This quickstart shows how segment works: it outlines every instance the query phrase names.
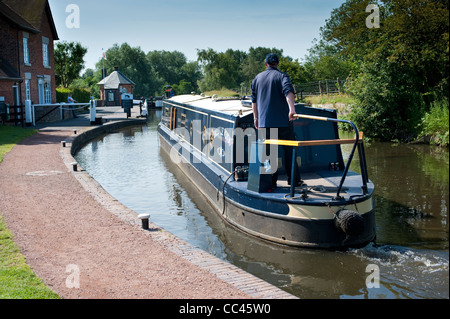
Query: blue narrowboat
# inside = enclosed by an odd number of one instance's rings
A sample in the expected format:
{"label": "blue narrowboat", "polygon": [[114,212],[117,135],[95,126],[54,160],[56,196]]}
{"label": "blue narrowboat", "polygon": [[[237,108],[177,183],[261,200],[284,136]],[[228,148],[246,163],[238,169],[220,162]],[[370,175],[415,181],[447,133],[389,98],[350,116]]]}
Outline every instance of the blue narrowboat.
{"label": "blue narrowboat", "polygon": [[[221,98],[198,95],[180,95],[163,100],[161,121],[158,127],[161,148],[208,200],[224,221],[244,232],[270,242],[289,246],[334,249],[343,249],[363,246],[375,240],[375,217],[373,199],[374,186],[368,177],[364,149],[363,136],[351,122],[337,119],[337,111],[308,107],[302,104],[296,104],[297,119],[293,122],[297,141],[285,141],[274,138],[272,132],[270,141],[258,139],[258,131],[254,127],[253,114],[250,100]],[[350,139],[339,139],[338,122],[348,123],[355,130],[355,137]],[[284,167],[283,146],[292,147],[294,151],[292,167]],[[301,183],[297,185],[288,181],[285,172],[298,166]],[[356,173],[349,169],[355,154],[359,157],[360,172]],[[342,144],[348,144],[352,147],[349,157],[344,162]],[[276,170],[280,177],[275,188],[272,184],[271,177]]]}

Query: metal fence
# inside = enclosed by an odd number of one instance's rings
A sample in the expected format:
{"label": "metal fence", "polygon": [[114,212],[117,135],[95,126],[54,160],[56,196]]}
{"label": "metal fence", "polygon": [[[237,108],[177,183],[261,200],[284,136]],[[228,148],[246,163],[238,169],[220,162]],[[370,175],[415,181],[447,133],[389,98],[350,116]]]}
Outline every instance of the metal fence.
{"label": "metal fence", "polygon": [[72,116],[72,112],[81,109],[87,109],[90,105],[91,102],[87,103],[75,103],[69,104],[65,103],[47,104],[33,104],[28,99],[25,103],[25,123],[29,125],[35,126],[37,122],[51,122],[65,119]]}

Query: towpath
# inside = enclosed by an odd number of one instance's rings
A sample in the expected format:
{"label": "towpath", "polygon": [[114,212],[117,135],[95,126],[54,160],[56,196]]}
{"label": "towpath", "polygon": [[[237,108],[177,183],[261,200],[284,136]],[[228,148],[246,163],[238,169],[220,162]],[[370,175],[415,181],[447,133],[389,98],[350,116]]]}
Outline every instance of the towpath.
{"label": "towpath", "polygon": [[[211,299],[268,298],[281,299],[294,297],[289,294],[228,263],[208,254],[189,244],[151,223],[150,230],[143,230],[137,215],[113,198],[83,170],[74,172],[70,163],[74,161],[70,153],[70,144],[76,136],[94,128],[89,122],[87,114],[76,119],[40,126],[37,134],[19,143],[4,158],[0,166],[0,211],[28,263],[38,276],[52,289],[64,299]],[[120,108],[99,109],[99,114],[110,123],[129,121]],[[67,148],[62,147],[62,140],[68,140]],[[137,116],[135,106],[132,118]]]}

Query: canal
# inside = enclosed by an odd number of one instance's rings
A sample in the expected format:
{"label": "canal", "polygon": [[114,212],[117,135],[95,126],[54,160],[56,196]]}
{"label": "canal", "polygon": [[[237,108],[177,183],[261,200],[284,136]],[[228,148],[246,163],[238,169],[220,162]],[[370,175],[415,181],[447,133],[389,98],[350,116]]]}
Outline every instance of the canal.
{"label": "canal", "polygon": [[[81,149],[75,157],[80,165],[112,195],[123,204],[138,213],[150,213],[152,222],[186,241],[263,279],[301,298],[354,299],[362,298],[375,299],[391,298],[412,299],[449,298],[448,210],[449,206],[449,151],[426,145],[413,145],[382,143],[366,143],[366,154],[370,179],[377,185],[375,199],[377,230],[377,242],[363,248],[340,252],[306,249],[297,249],[273,245],[246,235],[224,224],[199,192],[160,150],[157,135],[157,127],[161,115],[159,111],[150,111],[148,125],[128,128],[98,138]],[[357,157],[352,166],[353,170],[358,171]],[[344,151],[344,158],[351,151],[349,146]]]}

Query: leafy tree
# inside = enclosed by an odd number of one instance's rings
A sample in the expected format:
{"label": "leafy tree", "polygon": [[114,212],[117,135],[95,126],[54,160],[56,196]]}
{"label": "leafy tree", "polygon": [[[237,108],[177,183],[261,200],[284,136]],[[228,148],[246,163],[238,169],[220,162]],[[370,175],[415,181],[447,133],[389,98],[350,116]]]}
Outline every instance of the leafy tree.
{"label": "leafy tree", "polygon": [[359,102],[354,109],[353,117],[367,135],[387,140],[394,139],[412,139],[417,133],[415,129],[432,102],[438,97],[448,97],[448,72],[449,68],[448,49],[448,35],[449,21],[448,0],[431,0],[427,1],[409,0],[388,0],[378,1],[380,12],[380,28],[367,28],[366,21],[368,14],[365,10],[368,4],[375,2],[366,0],[348,0],[333,11],[323,30],[323,39],[335,45],[343,56],[358,65],[358,69],[352,73],[348,86],[348,92],[353,93]]}
{"label": "leafy tree", "polygon": [[81,77],[85,82],[87,86],[92,86],[90,85],[95,84],[94,81],[94,70],[90,68],[87,68],[84,73]]}
{"label": "leafy tree", "polygon": [[388,140],[401,139],[405,140],[412,139],[416,133],[415,129],[419,123],[424,111],[424,103],[420,93],[415,90],[411,81],[407,73],[383,61],[376,63],[364,63],[361,68],[360,73],[350,78],[347,84],[347,92],[350,93],[360,102],[352,106],[352,110],[351,117],[368,136],[382,140]]}
{"label": "leafy tree", "polygon": [[150,64],[160,78],[169,83],[178,83],[182,79],[182,75],[180,70],[183,65],[187,63],[186,58],[184,54],[178,51],[168,52],[170,51],[151,51],[147,53],[147,58]]}
{"label": "leafy tree", "polygon": [[91,91],[91,95],[95,98],[99,99],[100,97],[100,89],[98,85],[97,84],[101,79],[101,71],[98,72],[98,76],[97,78],[97,73],[95,69],[87,68],[79,80],[75,81],[71,86],[71,87],[75,86],[77,81],[79,81],[79,85],[76,87],[82,87],[87,88]]}
{"label": "leafy tree", "polygon": [[[154,70],[151,66],[145,54],[140,47],[132,47],[126,43],[120,45],[114,44],[112,48],[108,49],[105,54],[107,58],[104,62],[107,75],[114,71],[114,68],[117,66],[121,72],[136,84],[135,86],[134,93],[137,96],[150,96],[159,90],[163,82],[156,74]],[[98,72],[96,73],[97,77],[101,74],[103,63],[103,61],[99,61],[96,65]]]}
{"label": "leafy tree", "polygon": [[238,87],[240,78],[240,61],[236,60],[236,56],[241,57],[241,55],[230,49],[223,53],[219,53],[210,48],[206,50],[198,50],[198,61],[202,64],[204,71],[204,78],[199,82],[199,86],[202,91],[205,91],[224,88],[231,89]]}
{"label": "leafy tree", "polygon": [[277,55],[281,58],[285,55],[283,55],[283,50],[281,49],[273,48],[259,47],[255,48],[251,47],[250,46],[248,56],[260,62],[262,66],[262,70],[264,70],[264,62],[266,57],[269,53],[273,53]]}
{"label": "leafy tree", "polygon": [[279,70],[288,74],[292,83],[292,84],[296,84],[303,83],[307,81],[305,68],[297,61],[299,60],[292,61],[291,59],[284,57],[280,58]]}
{"label": "leafy tree", "polygon": [[[201,76],[198,64],[197,62],[188,62],[186,56],[182,53],[178,51],[168,52],[170,51],[150,51],[147,55],[147,59],[159,78],[161,78],[165,83],[169,83],[172,85],[179,85],[182,81],[191,83],[191,87],[188,93],[197,90],[197,82]],[[183,85],[184,88],[186,85]]]}
{"label": "leafy tree", "polygon": [[[274,48],[269,48],[259,47],[255,48],[251,47],[248,53],[238,50],[229,49],[224,52],[217,52],[210,48],[206,50],[198,50],[198,60],[204,72],[204,77],[199,83],[201,91],[218,90],[223,88],[234,89],[241,87],[245,87],[249,88],[254,77],[265,69],[264,62],[266,55],[270,53],[276,53],[280,58],[283,57],[282,50]],[[290,61],[293,59],[286,57]]]}
{"label": "leafy tree", "polygon": [[309,53],[305,58],[304,65],[303,63],[305,82],[318,81],[328,79],[334,79],[338,78],[345,80],[351,72],[357,69],[357,65],[347,57],[341,53],[340,48],[335,43],[327,42],[322,39],[318,42],[315,38],[312,48],[308,49]]}
{"label": "leafy tree", "polygon": [[246,58],[242,61],[241,66],[242,73],[243,79],[243,84],[248,87],[250,87],[252,82],[256,75],[265,70],[264,62],[267,54],[272,53],[277,54],[281,59],[283,56],[283,49],[260,47],[250,47]]}
{"label": "leafy tree", "polygon": [[189,94],[195,90],[193,83],[185,80],[183,79],[177,84],[172,85],[172,87],[176,95],[187,94]]}
{"label": "leafy tree", "polygon": [[177,88],[176,92],[190,93],[198,90],[197,82],[201,77],[200,67],[196,61],[188,62],[184,54],[178,51],[151,51],[147,53],[143,52],[140,47],[132,47],[126,43],[120,44],[115,44],[106,51],[106,60],[100,60],[96,65],[96,70],[86,70],[83,79],[86,84],[94,83],[91,87],[94,96],[98,96],[98,83],[103,77],[102,73],[103,63],[105,67],[107,75],[114,71],[116,65],[122,73],[133,81],[136,85],[134,91],[135,96],[145,96],[147,97],[164,94],[164,85],[171,85]]}
{"label": "leafy tree", "polygon": [[54,57],[55,59],[55,64],[56,84],[61,85],[66,88],[71,84],[74,80],[79,78],[81,70],[84,68],[84,57],[87,52],[87,48],[83,47],[80,43],[76,42],[64,42],[57,42],[55,45]]}
{"label": "leafy tree", "polygon": [[180,82],[184,80],[192,85],[192,88],[189,92],[189,93],[193,91],[198,91],[198,82],[201,78],[202,75],[200,69],[199,65],[197,61],[186,62],[181,68],[180,70],[183,79]]}

